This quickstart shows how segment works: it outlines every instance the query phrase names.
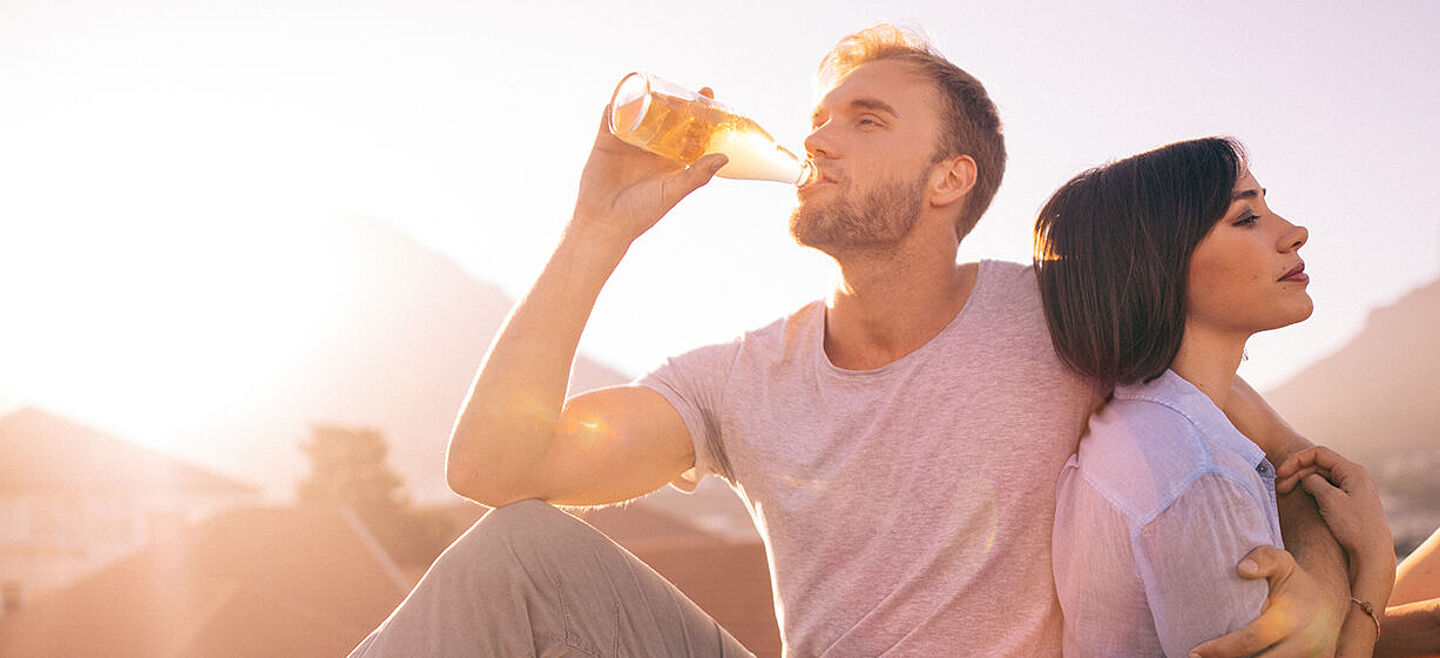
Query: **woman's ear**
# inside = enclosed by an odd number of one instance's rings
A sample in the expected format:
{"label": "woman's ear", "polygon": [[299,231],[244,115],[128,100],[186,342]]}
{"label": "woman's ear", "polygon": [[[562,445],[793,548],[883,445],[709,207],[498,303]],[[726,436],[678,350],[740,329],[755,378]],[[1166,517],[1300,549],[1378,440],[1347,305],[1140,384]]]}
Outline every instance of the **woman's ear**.
{"label": "woman's ear", "polygon": [[974,159],[967,154],[949,158],[938,163],[931,189],[930,203],[935,206],[945,206],[964,199],[973,187],[976,181],[978,169]]}

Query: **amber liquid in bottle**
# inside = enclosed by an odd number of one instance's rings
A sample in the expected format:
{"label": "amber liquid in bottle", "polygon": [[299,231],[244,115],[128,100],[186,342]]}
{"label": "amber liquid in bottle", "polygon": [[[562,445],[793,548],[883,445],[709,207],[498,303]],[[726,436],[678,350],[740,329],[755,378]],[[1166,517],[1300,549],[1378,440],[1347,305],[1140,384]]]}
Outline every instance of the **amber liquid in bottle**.
{"label": "amber liquid in bottle", "polygon": [[753,120],[737,113],[710,99],[685,91],[647,74],[633,73],[620,82],[612,102],[609,130],[622,140],[662,156],[689,165],[708,153],[724,153],[730,160],[716,174],[732,179],[770,180],[799,185],[810,179],[812,167],[781,146]]}

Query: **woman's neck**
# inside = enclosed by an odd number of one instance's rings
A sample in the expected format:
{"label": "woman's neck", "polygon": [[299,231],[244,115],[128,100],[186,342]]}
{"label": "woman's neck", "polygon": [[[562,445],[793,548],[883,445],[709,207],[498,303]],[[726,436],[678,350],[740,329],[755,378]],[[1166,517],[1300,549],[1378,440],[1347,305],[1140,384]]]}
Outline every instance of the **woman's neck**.
{"label": "woman's neck", "polygon": [[1245,345],[1248,335],[1226,334],[1187,326],[1178,352],[1171,366],[1172,370],[1195,386],[1204,393],[1220,408],[1225,408],[1238,367],[1243,358]]}

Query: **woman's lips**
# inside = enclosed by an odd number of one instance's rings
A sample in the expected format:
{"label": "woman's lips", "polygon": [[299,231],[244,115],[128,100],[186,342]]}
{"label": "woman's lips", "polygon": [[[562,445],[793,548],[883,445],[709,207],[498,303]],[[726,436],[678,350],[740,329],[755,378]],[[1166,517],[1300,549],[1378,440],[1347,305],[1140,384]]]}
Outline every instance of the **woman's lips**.
{"label": "woman's lips", "polygon": [[1309,276],[1303,272],[1305,267],[1303,260],[1281,278],[1280,281],[1284,281],[1301,283],[1305,283],[1309,281]]}

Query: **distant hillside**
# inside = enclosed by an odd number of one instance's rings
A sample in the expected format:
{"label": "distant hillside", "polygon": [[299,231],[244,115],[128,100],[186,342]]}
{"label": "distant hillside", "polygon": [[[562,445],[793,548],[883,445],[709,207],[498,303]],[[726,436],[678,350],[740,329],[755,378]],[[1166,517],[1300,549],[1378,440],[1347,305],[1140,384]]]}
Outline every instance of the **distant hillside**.
{"label": "distant hillside", "polygon": [[203,497],[234,499],[237,503],[248,503],[259,493],[254,487],[217,474],[31,406],[0,416],[0,492],[12,495],[60,491],[112,496],[147,492],[153,495],[163,490],[175,495],[196,499]]}
{"label": "distant hillside", "polygon": [[1266,398],[1312,440],[1332,446],[1358,458],[1375,458],[1422,446],[1440,446],[1440,280],[1411,292],[1392,305],[1372,311],[1363,330],[1339,350],[1317,361],[1267,393]]}
{"label": "distant hillside", "polygon": [[[455,263],[381,222],[355,217],[337,220],[324,243],[309,247],[330,257],[316,262],[337,263],[338,271],[315,273],[346,283],[338,299],[316,299],[315,304],[330,307],[328,326],[318,333],[329,338],[300,356],[287,377],[235,409],[197,439],[209,457],[223,459],[231,471],[248,476],[271,491],[289,495],[307,467],[298,446],[313,423],[374,427],[383,433],[392,448],[390,462],[405,478],[409,488],[420,500],[440,500],[450,495],[443,481],[444,450],[454,416],[487,347],[514,302],[498,289],[473,278]],[[572,391],[626,382],[629,376],[581,356],[574,365]]]}
{"label": "distant hillside", "polygon": [[1312,364],[1265,396],[1304,435],[1316,443],[1328,445],[1366,466],[1379,485],[1399,548],[1403,554],[1440,525],[1440,480],[1433,475],[1440,467],[1440,280],[1410,292],[1393,305],[1372,311],[1363,330],[1342,348]]}

